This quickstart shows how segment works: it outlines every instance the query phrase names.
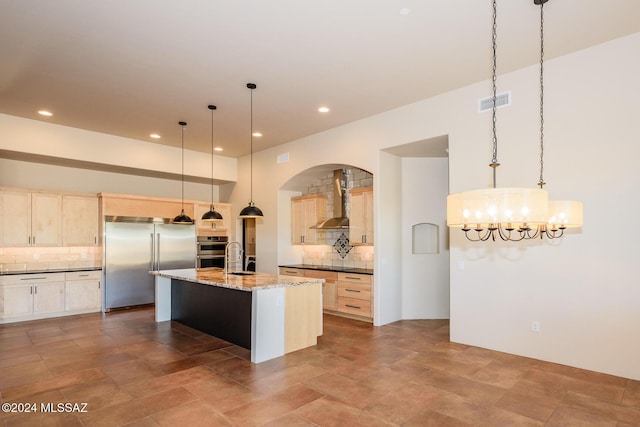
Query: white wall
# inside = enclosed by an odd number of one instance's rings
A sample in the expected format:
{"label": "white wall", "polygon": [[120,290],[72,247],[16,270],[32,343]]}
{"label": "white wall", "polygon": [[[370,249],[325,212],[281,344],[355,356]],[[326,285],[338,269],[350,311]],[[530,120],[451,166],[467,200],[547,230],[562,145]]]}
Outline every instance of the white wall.
{"label": "white wall", "polygon": [[[90,170],[4,159],[0,159],[0,186],[52,191],[67,191],[89,193],[107,192],[112,193],[164,197],[181,199],[181,184],[180,180],[174,180]],[[211,200],[211,186],[197,183],[185,182],[184,193],[186,199],[207,201]],[[214,201],[219,201],[218,186],[214,186]]]}
{"label": "white wall", "polygon": [[[640,182],[640,169],[634,164],[639,156],[639,128],[635,122],[640,115],[640,105],[635,98],[640,91],[640,61],[636,58],[640,47],[640,33],[546,62],[545,89],[545,176],[552,199],[573,198],[585,202],[585,227],[581,234],[570,235],[554,245],[546,242],[469,244],[456,231],[451,237],[451,340],[627,377],[640,380],[640,290],[636,265],[637,243],[621,225],[635,223],[631,215],[640,210],[634,187]],[[385,222],[395,214],[386,212],[398,199],[395,182],[388,184],[390,191],[383,190],[386,176],[394,180],[396,166],[381,149],[449,134],[449,183],[452,193],[490,186],[491,135],[490,114],[477,112],[477,99],[490,95],[490,84],[486,81],[254,154],[254,200],[265,212],[264,222],[257,227],[258,251],[265,272],[277,267],[278,191],[292,176],[317,165],[333,163],[353,165],[374,173],[376,243],[374,300],[377,325],[399,319],[401,292],[419,292],[408,285],[402,289],[397,283],[412,272],[404,270],[399,258],[383,251],[398,231]],[[498,185],[535,187],[538,177],[538,68],[531,67],[498,77],[499,92],[512,90],[513,104],[498,111],[499,162]],[[248,157],[239,160],[239,179],[230,201],[243,206],[248,199]],[[276,164],[276,155],[289,151],[290,162]],[[541,321],[541,333],[530,333],[531,320]]]}
{"label": "white wall", "polygon": [[[448,193],[448,158],[401,158],[401,187],[402,224],[400,233],[402,240],[402,319],[449,319],[449,251],[447,238],[448,232],[446,225],[446,197]],[[439,254],[413,254],[413,238],[412,229],[414,225],[421,223],[431,223],[439,226]]]}
{"label": "white wall", "polygon": [[[173,147],[58,125],[41,121],[0,114],[0,150],[54,157],[149,171],[181,174],[181,148]],[[185,137],[184,166],[184,175],[211,178],[211,154],[192,151],[188,149],[188,133]],[[214,175],[216,179],[234,182],[237,178],[237,159],[214,155]],[[176,129],[176,136],[180,137],[179,129]]]}

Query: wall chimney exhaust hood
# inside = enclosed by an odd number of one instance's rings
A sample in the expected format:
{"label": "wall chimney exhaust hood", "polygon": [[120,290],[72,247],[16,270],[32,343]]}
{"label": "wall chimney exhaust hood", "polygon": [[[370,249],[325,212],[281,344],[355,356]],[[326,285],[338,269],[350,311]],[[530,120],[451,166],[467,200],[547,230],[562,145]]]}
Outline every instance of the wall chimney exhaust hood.
{"label": "wall chimney exhaust hood", "polygon": [[347,183],[344,169],[338,169],[333,171],[333,209],[334,217],[320,222],[309,228],[316,229],[349,229],[349,219],[346,215],[346,197]]}

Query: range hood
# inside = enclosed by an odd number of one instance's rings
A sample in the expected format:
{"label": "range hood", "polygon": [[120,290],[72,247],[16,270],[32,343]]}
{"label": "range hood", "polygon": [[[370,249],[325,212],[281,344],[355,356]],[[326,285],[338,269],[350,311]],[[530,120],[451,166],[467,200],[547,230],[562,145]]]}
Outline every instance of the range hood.
{"label": "range hood", "polygon": [[347,184],[344,169],[338,169],[333,171],[333,205],[334,217],[320,222],[309,228],[316,229],[349,229],[349,219],[346,215],[346,196]]}

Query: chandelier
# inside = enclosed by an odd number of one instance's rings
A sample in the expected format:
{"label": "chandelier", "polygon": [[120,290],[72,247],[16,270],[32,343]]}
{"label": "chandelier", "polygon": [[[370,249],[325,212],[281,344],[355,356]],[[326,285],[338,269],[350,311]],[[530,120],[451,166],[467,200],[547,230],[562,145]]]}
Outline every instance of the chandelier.
{"label": "chandelier", "polygon": [[492,60],[492,147],[492,161],[489,165],[492,169],[492,188],[475,190],[460,193],[452,194],[447,197],[447,225],[451,228],[459,228],[464,232],[467,239],[473,241],[483,241],[500,239],[507,241],[519,241],[533,236],[543,227],[547,224],[548,208],[548,198],[546,190],[531,188],[497,188],[496,181],[496,173],[499,166],[497,155],[496,109],[497,87],[496,83],[497,57],[497,5],[495,0],[493,6],[492,46],[493,53]]}
{"label": "chandelier", "polygon": [[[555,239],[562,237],[565,229],[582,227],[583,223],[583,210],[582,203],[578,201],[564,200],[550,200],[547,220],[546,224],[542,224],[533,232],[528,232],[524,235],[529,239],[538,237],[542,238]],[[543,6],[549,0],[534,0],[534,5],[540,5],[540,177],[537,185],[542,189],[546,184],[543,177],[544,167],[544,13]]]}

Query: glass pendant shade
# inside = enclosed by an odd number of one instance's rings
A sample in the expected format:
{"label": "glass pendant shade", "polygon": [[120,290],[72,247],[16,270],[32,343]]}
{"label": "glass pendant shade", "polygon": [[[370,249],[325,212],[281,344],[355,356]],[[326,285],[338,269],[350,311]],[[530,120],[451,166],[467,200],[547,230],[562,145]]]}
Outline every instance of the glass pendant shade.
{"label": "glass pendant shade", "polygon": [[245,219],[263,217],[263,214],[261,210],[252,202],[250,202],[248,206],[242,209],[238,218]]}
{"label": "glass pendant shade", "polygon": [[548,225],[550,229],[575,228],[579,228],[583,226],[583,207],[582,202],[576,201],[555,200],[549,201],[548,220]]}
{"label": "glass pendant shade", "polygon": [[447,225],[452,228],[471,229],[488,229],[500,227],[506,230],[513,229],[517,230],[547,223],[548,207],[548,196],[545,190],[529,188],[489,188],[452,194],[447,197]]}

